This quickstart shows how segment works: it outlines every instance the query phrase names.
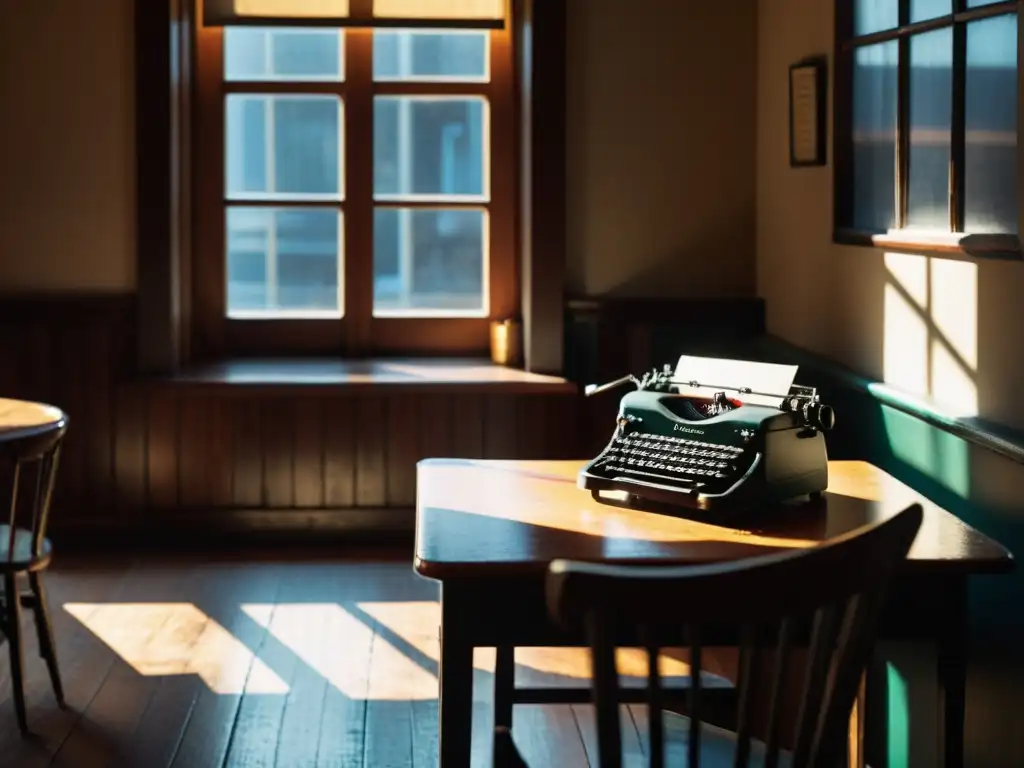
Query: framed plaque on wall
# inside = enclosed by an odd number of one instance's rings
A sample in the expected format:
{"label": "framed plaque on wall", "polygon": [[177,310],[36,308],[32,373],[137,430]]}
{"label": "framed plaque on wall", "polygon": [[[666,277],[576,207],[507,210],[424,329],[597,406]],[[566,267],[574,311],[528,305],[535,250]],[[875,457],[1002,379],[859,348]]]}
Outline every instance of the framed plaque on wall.
{"label": "framed plaque on wall", "polygon": [[827,93],[827,59],[823,56],[815,56],[790,65],[789,76],[789,146],[791,167],[822,166],[827,163],[827,115],[826,111]]}

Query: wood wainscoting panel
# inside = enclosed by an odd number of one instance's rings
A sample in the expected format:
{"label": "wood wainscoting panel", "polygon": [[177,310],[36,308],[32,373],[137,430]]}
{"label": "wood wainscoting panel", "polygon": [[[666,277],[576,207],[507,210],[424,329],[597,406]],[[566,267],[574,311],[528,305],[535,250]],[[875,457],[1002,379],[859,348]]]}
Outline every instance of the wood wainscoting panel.
{"label": "wood wainscoting panel", "polygon": [[460,401],[457,407],[450,396],[442,394],[424,394],[419,399],[421,433],[418,438],[423,456],[437,456],[444,455],[455,456],[455,425],[452,417],[457,413],[463,418],[464,412]]}
{"label": "wood wainscoting panel", "polygon": [[348,508],[354,506],[356,486],[354,468],[358,431],[354,421],[355,408],[352,398],[334,398],[325,402],[324,469],[324,497],[325,505],[330,508]]}
{"label": "wood wainscoting panel", "polygon": [[126,294],[56,295],[0,296],[0,396],[47,402],[62,408],[69,416],[69,427],[60,459],[52,520],[55,529],[72,514],[76,521],[113,520],[119,518],[118,498],[137,502],[144,487],[140,485],[139,437],[141,404],[137,401],[114,402],[113,386],[129,372],[134,351],[135,297]]}
{"label": "wood wainscoting panel", "polygon": [[119,517],[129,517],[146,504],[147,482],[147,401],[144,393],[137,390],[125,390],[115,405],[114,442],[114,459],[116,488],[115,492]]}
{"label": "wood wainscoting panel", "polygon": [[384,475],[386,479],[385,497],[389,505],[414,506],[416,491],[416,464],[423,456],[422,448],[428,428],[424,423],[426,415],[420,396],[415,393],[406,396],[386,400],[387,420],[384,426],[386,430]]}
{"label": "wood wainscoting panel", "polygon": [[251,508],[259,508],[265,505],[265,499],[263,439],[264,429],[261,417],[261,404],[258,398],[240,398],[231,403],[231,415],[233,422],[233,436],[232,501],[235,506]]}
{"label": "wood wainscoting panel", "polygon": [[[225,405],[210,399],[188,395],[182,397],[179,403],[180,422],[178,452],[179,456],[178,497],[180,506],[197,508],[226,506],[231,503],[233,434],[231,412]],[[127,384],[119,395],[119,401],[132,386]]]}
{"label": "wood wainscoting panel", "polygon": [[147,404],[145,429],[146,439],[145,445],[148,473],[146,479],[146,506],[169,509],[178,506],[180,438],[179,398],[162,392],[145,395]]}
{"label": "wood wainscoting panel", "polygon": [[387,496],[387,460],[388,446],[386,442],[388,423],[388,410],[385,398],[375,395],[356,397],[352,406],[355,414],[356,440],[355,462],[353,468],[356,493],[355,498],[355,506],[370,507],[385,506]]}
{"label": "wood wainscoting panel", "polygon": [[301,508],[320,508],[324,506],[325,464],[325,440],[326,428],[323,417],[326,410],[326,402],[318,399],[300,399],[295,404],[294,415],[295,423],[293,445],[293,462],[294,506]]}
{"label": "wood wainscoting panel", "polygon": [[424,457],[483,458],[578,458],[578,396],[572,386],[558,379],[489,366],[485,361],[314,361],[296,365],[294,379],[273,364],[246,363],[211,366],[172,379],[140,377],[136,372],[136,299],[130,294],[0,297],[0,396],[49,402],[68,412],[70,425],[59,469],[50,531],[59,546],[86,533],[157,537],[176,528],[195,536],[207,531],[240,532],[256,529],[290,532],[308,531],[412,528],[416,463]]}
{"label": "wood wainscoting panel", "polygon": [[450,403],[453,432],[453,443],[452,450],[453,456],[461,458],[483,457],[484,436],[487,431],[484,419],[484,400],[482,395],[476,394],[471,394]]}
{"label": "wood wainscoting panel", "polygon": [[417,461],[430,457],[475,458],[569,458],[574,457],[578,402],[574,394],[478,394],[405,392],[398,388],[382,389],[380,394],[347,394],[343,387],[330,394],[282,385],[277,392],[239,395],[227,388],[190,390],[128,382],[121,387],[116,400],[147,420],[145,424],[124,425],[129,432],[146,436],[141,452],[117,451],[118,509],[134,509],[136,529],[149,521],[192,526],[201,514],[212,528],[247,529],[259,518],[269,527],[289,529],[286,518],[276,515],[257,516],[258,510],[305,511],[318,514],[296,514],[296,527],[363,527],[361,510],[390,509],[407,510],[411,527]]}
{"label": "wood wainscoting panel", "polygon": [[[263,488],[263,506],[275,509],[295,507],[294,483],[295,399],[270,396],[259,399],[259,410],[263,472],[259,479]],[[217,397],[199,396],[205,398],[217,403]],[[231,445],[223,446],[229,451],[234,449],[233,440]],[[242,478],[238,482],[252,482],[251,478]],[[233,401],[229,400],[222,404],[226,407]]]}

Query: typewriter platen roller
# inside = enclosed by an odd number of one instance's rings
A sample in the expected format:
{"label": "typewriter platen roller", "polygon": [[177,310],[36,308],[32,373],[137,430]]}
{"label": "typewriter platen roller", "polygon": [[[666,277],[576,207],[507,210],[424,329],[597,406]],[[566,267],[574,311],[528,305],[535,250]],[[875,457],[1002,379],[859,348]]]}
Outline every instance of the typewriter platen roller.
{"label": "typewriter platen roller", "polygon": [[[791,384],[796,368],[741,361],[683,357],[676,369],[653,370],[639,379],[631,375],[599,387],[587,387],[588,396],[632,382],[637,389],[622,397],[612,438],[603,452],[580,471],[577,484],[603,502],[605,492],[616,491],[658,503],[711,511],[720,510],[739,511],[824,492],[829,481],[824,433],[835,425],[832,408],[822,403],[815,389]],[[731,382],[708,380],[723,375],[741,377]],[[785,385],[783,393],[770,391],[772,385]]]}

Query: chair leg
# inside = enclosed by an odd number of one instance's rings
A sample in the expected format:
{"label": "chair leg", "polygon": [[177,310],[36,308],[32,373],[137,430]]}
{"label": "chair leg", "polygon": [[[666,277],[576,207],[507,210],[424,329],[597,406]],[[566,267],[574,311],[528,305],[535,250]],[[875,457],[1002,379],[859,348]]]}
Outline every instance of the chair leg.
{"label": "chair leg", "polygon": [[18,723],[23,736],[28,734],[26,710],[24,695],[23,660],[23,652],[21,638],[21,604],[16,575],[7,573],[4,577],[4,590],[5,630],[9,644],[12,690]]}
{"label": "chair leg", "polygon": [[34,616],[40,653],[47,666],[56,700],[61,708],[66,708],[65,700],[56,652],[56,646],[46,593],[42,578],[42,574],[38,572],[30,572],[28,576],[31,590],[34,597]]}
{"label": "chair leg", "polygon": [[530,768],[523,758],[516,745],[508,728],[503,726],[495,729],[494,735],[492,760],[493,768]]}
{"label": "chair leg", "polygon": [[496,661],[494,681],[494,727],[512,728],[515,685],[515,648],[511,646],[497,646],[496,651]]}

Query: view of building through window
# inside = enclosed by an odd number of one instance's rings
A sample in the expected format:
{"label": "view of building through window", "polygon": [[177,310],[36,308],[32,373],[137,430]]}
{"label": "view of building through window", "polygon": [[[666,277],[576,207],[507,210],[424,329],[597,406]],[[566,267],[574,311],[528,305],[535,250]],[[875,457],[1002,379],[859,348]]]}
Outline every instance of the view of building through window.
{"label": "view of building through window", "polygon": [[[897,227],[948,232],[956,212],[951,210],[951,187],[962,183],[962,211],[958,231],[993,234],[1017,234],[1017,15],[1013,12],[942,23],[942,19],[954,19],[951,0],[911,0],[905,25],[928,21],[942,25],[901,37],[898,0],[855,0],[850,61],[852,93],[840,92],[836,98],[848,99],[852,141],[851,220],[840,224],[864,231],[884,232]],[[901,67],[906,71],[906,170],[905,199],[900,201],[897,181]],[[956,101],[954,75],[959,67],[964,73],[962,99]],[[967,7],[979,9],[992,3],[982,0],[968,0]],[[963,48],[957,47],[956,36],[963,35]]]}
{"label": "view of building through window", "polygon": [[[229,316],[339,316],[344,313],[345,211],[345,135],[346,113],[342,89],[309,88],[296,92],[294,84],[344,82],[344,33],[334,30],[229,28],[223,37],[226,83],[282,84],[281,94],[268,87],[227,92],[225,106],[227,309]],[[482,95],[374,95],[373,146],[361,150],[373,155],[373,307],[375,315],[485,314],[489,184],[488,103]],[[373,71],[375,82],[485,82],[489,79],[488,32],[387,30],[373,32]]]}

